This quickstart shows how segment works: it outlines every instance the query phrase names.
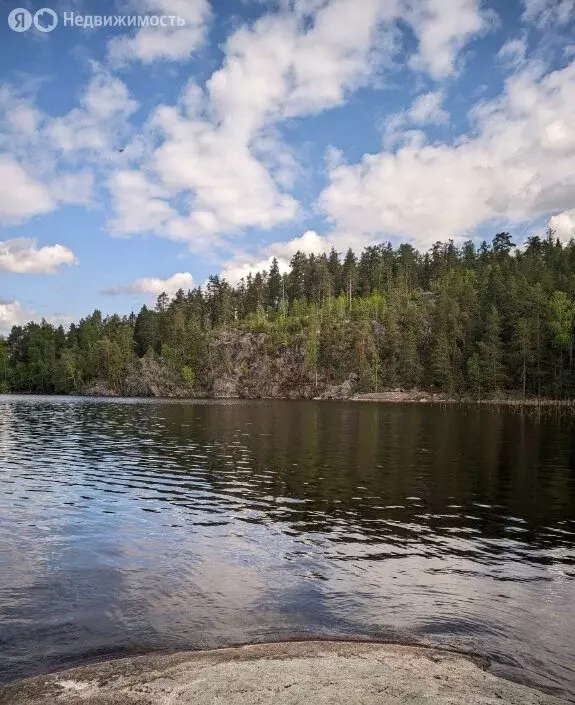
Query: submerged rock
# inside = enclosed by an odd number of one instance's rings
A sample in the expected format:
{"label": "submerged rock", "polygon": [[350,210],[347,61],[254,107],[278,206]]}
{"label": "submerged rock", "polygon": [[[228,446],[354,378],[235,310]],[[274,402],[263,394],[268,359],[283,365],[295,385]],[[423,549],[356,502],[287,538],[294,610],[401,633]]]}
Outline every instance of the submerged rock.
{"label": "submerged rock", "polygon": [[345,704],[366,705],[475,705],[560,705],[567,702],[519,684],[502,679],[486,671],[486,663],[460,654],[426,648],[368,643],[314,642],[291,642],[278,644],[266,644],[220,650],[128,658],[86,666],[47,676],[41,676],[0,688],[0,705],[182,705],[205,705],[218,703],[249,705],[265,703],[299,705]]}

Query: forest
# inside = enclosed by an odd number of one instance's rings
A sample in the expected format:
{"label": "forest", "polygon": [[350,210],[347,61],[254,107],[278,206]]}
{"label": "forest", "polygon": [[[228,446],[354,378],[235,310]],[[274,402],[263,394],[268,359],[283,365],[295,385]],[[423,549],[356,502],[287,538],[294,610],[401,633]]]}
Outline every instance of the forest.
{"label": "forest", "polygon": [[177,292],[173,298],[161,293],[153,307],[142,306],[137,314],[104,316],[97,310],[67,329],[44,321],[14,327],[6,338],[0,340],[0,392],[80,394],[97,380],[104,380],[108,389],[121,392],[123,381],[131,365],[140,358],[153,358],[171,371],[186,389],[208,389],[213,368],[214,341],[224,330],[265,334],[266,355],[274,356],[291,347],[299,349],[312,386],[341,382],[352,375],[357,391],[372,392],[401,386],[477,398],[490,398],[505,394],[567,398],[575,396],[573,358],[575,314],[575,242],[561,243],[550,230],[545,237],[533,236],[518,248],[505,231],[477,247],[470,241],[458,246],[450,240],[421,253],[409,244],[367,246],[358,257],[350,248],[343,256],[334,250],[322,255],[295,253],[288,272],[281,274],[275,258],[268,270],[251,274],[234,287],[218,276],[211,276],[206,286]]}

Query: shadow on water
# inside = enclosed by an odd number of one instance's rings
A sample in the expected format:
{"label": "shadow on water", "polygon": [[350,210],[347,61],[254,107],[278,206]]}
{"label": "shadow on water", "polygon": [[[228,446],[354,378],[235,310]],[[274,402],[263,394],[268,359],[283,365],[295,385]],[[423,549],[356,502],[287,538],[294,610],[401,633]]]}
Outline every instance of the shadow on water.
{"label": "shadow on water", "polygon": [[538,419],[486,409],[322,402],[154,403],[5,397],[0,402],[0,680],[5,681],[106,656],[161,650],[201,648],[302,637],[361,637],[441,646],[482,654],[493,659],[495,670],[572,698],[575,693],[575,443],[572,424],[557,418]]}

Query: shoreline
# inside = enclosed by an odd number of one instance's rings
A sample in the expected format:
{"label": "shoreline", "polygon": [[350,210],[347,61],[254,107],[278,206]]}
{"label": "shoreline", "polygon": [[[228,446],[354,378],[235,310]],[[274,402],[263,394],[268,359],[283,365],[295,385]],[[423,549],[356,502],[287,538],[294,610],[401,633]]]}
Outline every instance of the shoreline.
{"label": "shoreline", "polygon": [[94,663],[50,674],[21,680],[0,688],[0,705],[80,705],[112,705],[120,702],[135,705],[167,705],[173,702],[200,705],[217,702],[257,705],[270,702],[298,705],[310,702],[327,703],[352,702],[365,705],[398,705],[405,702],[420,702],[429,705],[468,705],[491,702],[501,702],[507,705],[565,705],[568,701],[496,675],[488,670],[489,661],[483,657],[432,647],[349,640],[299,640],[197,651],[127,657]]}
{"label": "shoreline", "polygon": [[365,402],[387,404],[427,404],[437,406],[481,406],[545,408],[561,408],[575,411],[575,399],[542,398],[532,397],[521,398],[515,397],[502,397],[474,399],[467,397],[453,397],[420,390],[404,391],[394,391],[360,393],[342,397],[328,396],[241,396],[205,395],[191,396],[169,395],[126,395],[111,393],[107,394],[84,392],[77,392],[70,394],[60,394],[29,392],[22,391],[16,392],[11,391],[0,393],[0,397],[29,397],[52,398],[119,399],[126,399],[156,401],[203,402],[214,401],[304,401]]}
{"label": "shoreline", "polygon": [[465,397],[449,397],[426,392],[397,392],[387,392],[356,394],[349,398],[350,401],[358,401],[382,403],[426,403],[438,405],[497,406],[522,407],[558,407],[575,409],[575,399],[535,398],[531,397],[521,398],[512,397],[476,399]]}

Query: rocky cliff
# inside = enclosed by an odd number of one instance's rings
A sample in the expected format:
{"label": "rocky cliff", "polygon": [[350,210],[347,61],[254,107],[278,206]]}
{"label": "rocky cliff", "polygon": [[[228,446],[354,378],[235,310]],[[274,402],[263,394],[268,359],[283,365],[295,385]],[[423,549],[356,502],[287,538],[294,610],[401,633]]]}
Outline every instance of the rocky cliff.
{"label": "rocky cliff", "polygon": [[268,333],[243,332],[238,330],[222,330],[210,340],[205,358],[198,367],[193,383],[186,383],[181,375],[160,357],[144,357],[130,364],[119,387],[113,390],[104,379],[82,390],[85,395],[185,398],[196,397],[231,398],[277,398],[294,399],[319,398],[334,399],[351,397],[357,389],[357,376],[353,373],[338,383],[310,365],[306,357],[306,347],[304,338],[293,341],[288,346],[272,339]]}

